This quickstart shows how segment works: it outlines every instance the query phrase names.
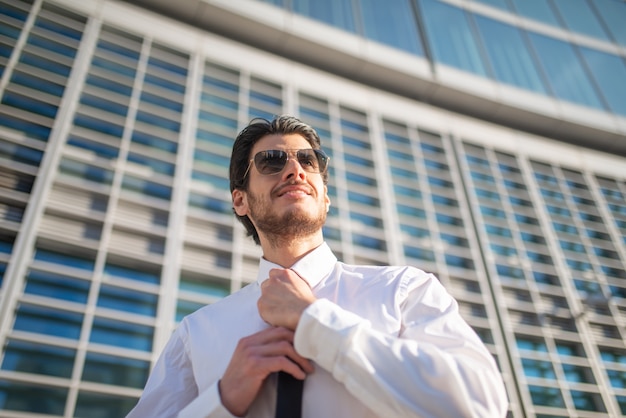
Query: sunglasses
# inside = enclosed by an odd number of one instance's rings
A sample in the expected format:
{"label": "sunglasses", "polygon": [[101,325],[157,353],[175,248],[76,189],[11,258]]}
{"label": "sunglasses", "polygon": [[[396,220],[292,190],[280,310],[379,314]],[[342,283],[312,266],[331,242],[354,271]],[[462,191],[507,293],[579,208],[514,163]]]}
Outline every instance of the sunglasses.
{"label": "sunglasses", "polygon": [[313,173],[323,173],[326,169],[330,158],[321,149],[301,149],[297,150],[267,150],[258,152],[250,161],[250,163],[244,175],[245,179],[253,162],[259,174],[266,175],[271,175],[280,173],[284,168],[290,159],[296,159],[301,166],[306,172]]}

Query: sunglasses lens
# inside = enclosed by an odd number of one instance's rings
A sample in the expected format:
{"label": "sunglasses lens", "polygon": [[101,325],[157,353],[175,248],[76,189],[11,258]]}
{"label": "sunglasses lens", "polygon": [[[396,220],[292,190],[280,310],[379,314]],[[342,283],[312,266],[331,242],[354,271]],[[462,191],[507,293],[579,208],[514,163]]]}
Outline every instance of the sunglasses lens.
{"label": "sunglasses lens", "polygon": [[[278,173],[282,171],[290,157],[287,151],[279,150],[265,150],[257,153],[254,158],[254,163],[259,173],[266,175]],[[328,158],[321,150],[305,149],[301,149],[296,152],[295,157],[303,169],[308,172],[314,173],[318,173],[322,172],[326,169]]]}
{"label": "sunglasses lens", "polygon": [[265,151],[262,151],[256,154],[254,158],[254,162],[257,169],[261,174],[272,174],[280,172],[282,170],[286,163],[288,155],[285,151],[277,150],[269,150]]}
{"label": "sunglasses lens", "polygon": [[303,150],[299,150],[297,153],[297,158],[299,163],[305,171],[316,173],[320,172],[320,165],[319,161],[318,156],[312,149],[307,149]]}

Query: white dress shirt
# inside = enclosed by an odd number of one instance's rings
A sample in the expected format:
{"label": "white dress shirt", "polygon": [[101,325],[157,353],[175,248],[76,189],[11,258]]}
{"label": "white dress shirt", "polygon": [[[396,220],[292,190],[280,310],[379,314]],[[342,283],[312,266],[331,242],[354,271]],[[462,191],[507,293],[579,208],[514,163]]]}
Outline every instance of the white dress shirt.
{"label": "white dress shirt", "polygon": [[[457,304],[434,276],[412,267],[355,266],[339,262],[327,245],[323,244],[290,268],[308,282],[318,300],[305,310],[296,330],[294,345],[297,353],[314,361],[315,371],[305,379],[302,418],[339,417],[505,417],[507,399],[502,380],[494,360],[473,330],[459,315]],[[233,417],[220,403],[218,384],[240,339],[268,327],[259,315],[256,304],[260,294],[260,285],[269,275],[269,270],[281,267],[261,258],[257,281],[235,293],[184,318],[164,349],[150,376],[140,401],[127,418],[200,418]],[[276,374],[267,379],[246,416],[255,418],[273,418],[276,399]]]}

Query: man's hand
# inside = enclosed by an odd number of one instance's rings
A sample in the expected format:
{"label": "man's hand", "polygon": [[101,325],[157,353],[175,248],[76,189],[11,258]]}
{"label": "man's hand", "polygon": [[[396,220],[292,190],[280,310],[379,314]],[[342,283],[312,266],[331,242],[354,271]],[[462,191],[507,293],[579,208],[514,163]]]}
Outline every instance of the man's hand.
{"label": "man's hand", "polygon": [[316,300],[308,283],[299,276],[294,271],[287,269],[272,269],[269,273],[269,278],[261,284],[261,296],[257,303],[260,315],[269,325],[285,327],[291,330],[295,330],[303,311],[312,303]]}
{"label": "man's hand", "polygon": [[219,390],[222,403],[234,416],[243,416],[248,410],[258,393],[265,379],[273,372],[284,371],[299,379],[304,379],[308,373],[312,373],[314,369],[311,362],[297,354],[293,346],[293,331],[280,327],[272,327],[241,339],[238,344],[223,376],[219,383]]}

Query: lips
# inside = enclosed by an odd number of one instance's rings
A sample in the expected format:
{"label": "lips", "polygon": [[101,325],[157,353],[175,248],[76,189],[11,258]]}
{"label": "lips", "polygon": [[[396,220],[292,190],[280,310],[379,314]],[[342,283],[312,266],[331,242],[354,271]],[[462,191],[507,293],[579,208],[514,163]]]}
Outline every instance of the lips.
{"label": "lips", "polygon": [[300,192],[309,195],[311,194],[311,189],[309,186],[305,185],[294,185],[288,184],[290,185],[285,185],[279,188],[276,193],[277,196],[280,197],[288,193],[296,193]]}

